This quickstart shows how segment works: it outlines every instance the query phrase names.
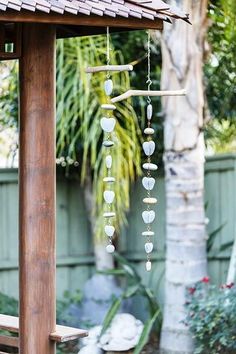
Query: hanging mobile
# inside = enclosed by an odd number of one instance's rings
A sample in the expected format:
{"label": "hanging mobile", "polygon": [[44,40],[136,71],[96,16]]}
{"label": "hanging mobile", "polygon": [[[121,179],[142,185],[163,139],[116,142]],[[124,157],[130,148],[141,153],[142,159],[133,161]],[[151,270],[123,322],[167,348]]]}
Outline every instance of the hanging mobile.
{"label": "hanging mobile", "polygon": [[105,221],[104,225],[104,230],[105,234],[108,238],[108,244],[106,247],[107,253],[112,253],[116,250],[113,244],[113,237],[115,232],[114,221],[116,214],[112,207],[115,198],[115,194],[113,188],[112,189],[115,179],[111,174],[112,168],[112,160],[111,149],[114,145],[114,140],[113,142],[112,137],[116,124],[116,120],[113,116],[113,112],[116,108],[116,106],[110,102],[110,97],[112,93],[113,89],[113,82],[110,76],[110,72],[116,72],[129,71],[133,70],[133,65],[110,65],[110,38],[109,27],[107,27],[107,65],[103,66],[89,67],[86,70],[87,73],[91,73],[106,72],[106,79],[104,83],[104,90],[107,97],[107,103],[102,104],[101,108],[106,112],[99,122],[104,133],[104,137],[103,145],[106,150],[105,162],[106,168],[107,173],[103,180],[105,184],[105,189],[103,195],[105,203],[105,208],[103,216]]}
{"label": "hanging mobile", "polygon": [[119,102],[133,96],[142,96],[147,97],[147,106],[146,110],[147,122],[147,127],[143,130],[146,137],[146,141],[142,145],[144,153],[147,159],[142,167],[146,174],[142,179],[142,184],[146,192],[146,197],[142,200],[145,205],[147,209],[142,212],[142,217],[144,222],[146,226],[146,230],[141,233],[146,239],[144,247],[147,257],[146,265],[146,269],[148,272],[152,270],[151,255],[154,247],[153,242],[154,231],[152,229],[152,225],[155,219],[156,215],[155,211],[153,210],[153,206],[157,203],[157,199],[151,195],[155,185],[155,179],[151,174],[158,169],[158,166],[152,162],[151,158],[155,151],[156,146],[154,140],[153,142],[152,137],[155,132],[151,125],[152,118],[153,114],[153,108],[152,104],[151,97],[156,96],[181,96],[186,95],[186,90],[162,91],[152,91],[151,88],[152,84],[151,77],[151,55],[150,44],[151,40],[150,35],[150,31],[148,31],[147,46],[147,90],[129,90],[123,94],[118,96],[111,99],[111,102],[114,103]]}

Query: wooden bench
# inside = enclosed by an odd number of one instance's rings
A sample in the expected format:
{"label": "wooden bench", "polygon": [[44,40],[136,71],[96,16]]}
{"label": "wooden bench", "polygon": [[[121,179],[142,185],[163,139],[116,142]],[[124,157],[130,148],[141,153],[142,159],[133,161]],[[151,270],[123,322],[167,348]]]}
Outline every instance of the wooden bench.
{"label": "wooden bench", "polygon": [[[62,343],[74,340],[88,336],[88,331],[70,327],[56,325],[56,330],[49,335],[49,339],[58,343]],[[3,330],[15,333],[19,333],[19,319],[20,318],[6,315],[0,315],[0,330]],[[5,335],[0,335],[0,344],[6,346],[18,348],[19,346],[19,338]],[[6,353],[0,351],[0,354],[8,354]]]}

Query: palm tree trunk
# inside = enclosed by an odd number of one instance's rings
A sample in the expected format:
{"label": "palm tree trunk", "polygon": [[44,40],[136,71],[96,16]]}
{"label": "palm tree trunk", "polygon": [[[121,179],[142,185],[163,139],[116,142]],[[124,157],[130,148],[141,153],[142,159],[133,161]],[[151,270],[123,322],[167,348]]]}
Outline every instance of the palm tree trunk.
{"label": "palm tree trunk", "polygon": [[[166,232],[167,236],[166,244],[167,246],[165,292],[164,317],[161,339],[161,348],[163,353],[189,354],[193,352],[193,343],[191,335],[184,323],[185,315],[185,301],[186,287],[203,278],[207,273],[206,234],[205,227],[204,198],[204,139],[202,131],[203,125],[204,95],[202,70],[204,51],[204,42],[207,25],[206,17],[207,9],[207,0],[180,0],[178,6],[189,12],[193,26],[179,22],[166,26],[162,38],[163,67],[162,72],[162,90],[187,88],[187,97],[173,97],[163,99],[163,109],[165,117],[165,152],[164,157],[166,181],[167,216]],[[173,5],[176,1],[170,1]]]}
{"label": "palm tree trunk", "polygon": [[88,217],[90,224],[90,229],[93,237],[95,262],[96,270],[100,271],[106,269],[110,269],[114,268],[114,260],[112,255],[107,253],[106,250],[107,240],[104,234],[104,240],[100,240],[96,238],[95,219],[94,213],[93,212],[93,208],[95,204],[92,186],[92,182],[91,175],[89,170],[88,168],[87,176],[84,185],[84,190],[85,204],[88,215]]}

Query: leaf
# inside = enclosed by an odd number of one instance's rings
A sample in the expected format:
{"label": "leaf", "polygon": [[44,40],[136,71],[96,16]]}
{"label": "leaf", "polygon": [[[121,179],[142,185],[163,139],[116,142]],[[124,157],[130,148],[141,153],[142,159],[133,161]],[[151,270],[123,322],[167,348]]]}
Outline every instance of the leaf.
{"label": "leaf", "polygon": [[98,271],[97,270],[97,274],[110,275],[118,275],[123,276],[127,273],[122,269],[106,269],[108,270]]}
{"label": "leaf", "polygon": [[100,337],[104,334],[109,327],[113,319],[117,313],[120,307],[121,303],[123,299],[122,297],[114,300],[104,320],[103,327],[101,331]]}
{"label": "leaf", "polygon": [[212,248],[216,237],[220,231],[224,228],[227,223],[228,222],[225,222],[217,228],[212,232],[209,235],[207,243],[207,252],[210,252]]}
{"label": "leaf", "polygon": [[160,309],[159,308],[151,319],[150,319],[146,322],[144,327],[139,341],[135,349],[133,354],[140,354],[142,350],[147,343],[154,324],[160,313]]}
{"label": "leaf", "polygon": [[129,286],[124,293],[124,298],[129,298],[133,296],[137,293],[140,288],[140,284],[134,284],[136,285]]}
{"label": "leaf", "polygon": [[137,281],[141,282],[141,278],[134,267],[133,267],[129,261],[128,261],[122,256],[116,252],[115,252],[114,256],[115,258],[120,264],[123,268],[127,274],[128,275],[136,279],[136,281]]}

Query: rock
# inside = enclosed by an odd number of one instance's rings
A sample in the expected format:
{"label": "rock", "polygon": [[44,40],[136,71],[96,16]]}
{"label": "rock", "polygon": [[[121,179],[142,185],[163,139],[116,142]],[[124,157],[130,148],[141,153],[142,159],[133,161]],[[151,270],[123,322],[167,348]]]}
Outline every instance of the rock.
{"label": "rock", "polygon": [[89,329],[89,336],[84,338],[81,338],[80,343],[81,341],[82,346],[84,346],[97,345],[98,341],[102,328],[102,327],[100,324],[99,326],[91,327],[93,328]]}
{"label": "rock", "polygon": [[148,255],[149,254],[153,251],[153,243],[151,242],[147,242],[145,245],[145,251]]}
{"label": "rock", "polygon": [[145,231],[141,233],[143,234],[141,235],[146,236],[154,236],[154,232],[152,231]]}
{"label": "rock", "polygon": [[98,348],[96,344],[92,345],[89,345],[84,347],[80,350],[78,354],[102,354],[104,353],[102,349]]}
{"label": "rock", "polygon": [[128,351],[136,346],[140,338],[143,328],[142,322],[136,319],[133,315],[122,313],[124,314],[117,314],[114,318],[109,329],[106,332],[100,339],[98,344],[103,350],[108,351],[116,351],[114,352],[123,351]]}
{"label": "rock", "polygon": [[105,81],[104,85],[104,89],[107,96],[110,96],[112,94],[113,88],[113,83],[111,79],[109,79]]}
{"label": "rock", "polygon": [[104,182],[111,183],[115,182],[115,178],[113,177],[107,177],[103,178],[103,180]]}
{"label": "rock", "polygon": [[144,134],[149,135],[153,135],[155,131],[154,130],[153,128],[145,128],[144,133]]}
{"label": "rock", "polygon": [[105,230],[105,234],[109,237],[112,237],[113,236],[115,231],[115,227],[111,225],[105,225],[104,232]]}
{"label": "rock", "polygon": [[144,198],[143,201],[145,204],[156,204],[157,203],[157,199],[155,198]]}
{"label": "rock", "polygon": [[108,133],[109,133],[113,132],[116,124],[116,122],[115,118],[110,117],[112,118],[103,117],[100,121],[100,124],[103,130],[104,131]]}
{"label": "rock", "polygon": [[110,204],[114,201],[115,195],[114,191],[105,190],[103,194],[105,202],[109,204]]}
{"label": "rock", "polygon": [[105,159],[106,165],[106,166],[109,170],[112,166],[112,156],[111,155],[107,155]]}
{"label": "rock", "polygon": [[146,264],[146,269],[148,272],[151,271],[152,267],[152,265],[151,261],[147,261]]}
{"label": "rock", "polygon": [[110,244],[106,246],[106,249],[107,253],[111,254],[114,253],[115,249],[114,245]]}
{"label": "rock", "polygon": [[152,190],[154,187],[155,183],[155,179],[152,177],[143,177],[142,181],[143,187],[147,190]]}
{"label": "rock", "polygon": [[116,108],[116,106],[112,104],[102,104],[101,107],[102,109],[107,110],[115,110]]}
{"label": "rock", "polygon": [[158,169],[158,166],[156,164],[150,163],[145,163],[144,162],[143,167],[145,170],[149,170],[154,171]]}
{"label": "rock", "polygon": [[152,118],[153,112],[153,108],[152,104],[148,104],[147,109],[147,119],[150,121]]}
{"label": "rock", "polygon": [[142,216],[144,223],[149,224],[150,224],[154,221],[155,217],[155,211],[151,210],[149,211],[143,211]]}

